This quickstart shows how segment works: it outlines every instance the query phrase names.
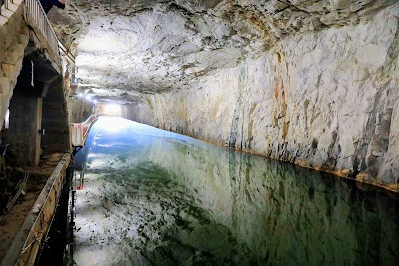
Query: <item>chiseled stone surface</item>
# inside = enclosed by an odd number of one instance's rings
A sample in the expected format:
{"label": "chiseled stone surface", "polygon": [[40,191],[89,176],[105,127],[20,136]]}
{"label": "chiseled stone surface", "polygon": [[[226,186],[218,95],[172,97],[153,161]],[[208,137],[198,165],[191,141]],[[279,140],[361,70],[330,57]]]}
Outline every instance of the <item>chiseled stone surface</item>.
{"label": "chiseled stone surface", "polygon": [[100,98],[110,98],[130,103],[131,118],[149,124],[190,135],[216,143],[288,161],[396,190],[399,174],[399,154],[398,49],[398,24],[399,4],[396,0],[318,1],[303,0],[279,1],[232,0],[118,1],[91,1],[71,0],[58,18],[57,32],[77,53],[78,78],[86,92]]}
{"label": "chiseled stone surface", "polygon": [[56,30],[67,45],[72,44],[72,49],[76,49],[77,55],[78,77],[89,93],[105,97],[129,99],[134,102],[140,101],[144,94],[148,94],[190,88],[199,81],[198,77],[213,75],[221,69],[234,67],[249,58],[255,59],[270,52],[281,41],[293,35],[301,35],[308,32],[316,32],[331,27],[339,27],[367,22],[383,8],[392,8],[396,0],[324,1],[298,0],[294,1],[216,0],[180,0],[92,1],[71,0],[64,11],[54,8],[49,15],[55,22]]}
{"label": "chiseled stone surface", "polygon": [[331,28],[321,31],[292,36],[283,40],[267,54],[256,59],[248,59],[235,68],[219,70],[216,74],[201,78],[191,89],[153,95],[132,109],[133,118],[139,121],[232,147],[249,151],[296,163],[304,166],[337,173],[347,177],[397,190],[396,184],[399,173],[399,153],[398,138],[399,130],[398,51],[399,47],[398,20],[399,9],[396,5],[382,11],[371,20],[357,25]]}
{"label": "chiseled stone surface", "polygon": [[6,113],[9,106],[9,102],[13,94],[13,89],[16,84],[18,76],[22,67],[22,60],[24,56],[24,50],[28,44],[29,38],[28,28],[23,19],[23,7],[21,4],[20,6],[0,29],[0,124],[3,125]]}

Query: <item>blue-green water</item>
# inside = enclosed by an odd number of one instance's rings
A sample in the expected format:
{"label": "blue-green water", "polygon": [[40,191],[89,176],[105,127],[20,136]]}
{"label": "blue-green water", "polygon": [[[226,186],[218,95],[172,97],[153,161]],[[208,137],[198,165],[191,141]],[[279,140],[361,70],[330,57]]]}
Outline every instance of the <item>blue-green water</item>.
{"label": "blue-green water", "polygon": [[164,131],[119,118],[101,117],[93,128],[88,141],[90,149],[84,190],[78,192],[76,231],[77,250],[75,260],[78,265],[399,265],[399,205],[398,196],[380,189],[342,180],[335,177],[257,156],[218,147],[177,134]]}

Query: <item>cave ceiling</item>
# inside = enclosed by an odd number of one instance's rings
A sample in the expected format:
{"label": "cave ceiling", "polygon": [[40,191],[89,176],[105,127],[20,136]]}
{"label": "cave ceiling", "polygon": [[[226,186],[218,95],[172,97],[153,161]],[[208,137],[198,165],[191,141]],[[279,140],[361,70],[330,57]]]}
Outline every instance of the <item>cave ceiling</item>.
{"label": "cave ceiling", "polygon": [[151,94],[189,88],[205,75],[211,75],[220,69],[233,67],[247,58],[257,58],[275,47],[280,40],[290,35],[320,30],[327,27],[339,27],[357,23],[370,17],[382,8],[397,1],[395,0],[268,0],[264,1],[256,0],[181,0],[167,1],[113,0],[101,1],[68,0],[65,10],[53,8],[48,15],[59,37],[76,56],[77,74],[80,89],[94,97],[132,102],[138,101]]}

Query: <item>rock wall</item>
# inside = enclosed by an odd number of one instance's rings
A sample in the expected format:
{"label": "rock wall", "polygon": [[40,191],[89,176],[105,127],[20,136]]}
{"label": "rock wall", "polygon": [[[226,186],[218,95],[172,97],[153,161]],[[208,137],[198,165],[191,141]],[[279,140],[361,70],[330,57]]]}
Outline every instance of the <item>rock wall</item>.
{"label": "rock wall", "polygon": [[77,123],[84,122],[91,114],[92,116],[93,105],[92,103],[84,100],[85,99],[73,98],[68,98],[67,101],[69,120],[72,123]]}
{"label": "rock wall", "polygon": [[321,31],[294,35],[281,40],[266,54],[258,54],[258,58],[245,60],[236,67],[228,69],[220,69],[212,75],[200,78],[198,83],[192,83],[190,89],[152,95],[131,108],[131,119],[165,129],[189,135],[215,143],[295,163],[307,167],[318,169],[398,191],[399,163],[399,93],[398,86],[399,71],[398,67],[399,37],[398,24],[399,4],[395,4],[359,24],[339,27],[331,27]]}
{"label": "rock wall", "polygon": [[3,125],[6,113],[9,106],[10,100],[13,94],[13,90],[16,84],[18,76],[22,67],[22,60],[24,56],[24,52],[29,40],[29,30],[23,19],[23,5],[20,5],[17,9],[7,21],[5,24],[0,27],[0,124]]}

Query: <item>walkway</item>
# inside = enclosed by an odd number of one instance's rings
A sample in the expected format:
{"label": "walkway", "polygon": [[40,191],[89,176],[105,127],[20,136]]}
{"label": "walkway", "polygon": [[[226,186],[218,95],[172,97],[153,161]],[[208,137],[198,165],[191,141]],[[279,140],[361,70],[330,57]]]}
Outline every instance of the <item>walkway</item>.
{"label": "walkway", "polygon": [[[69,133],[69,124],[61,122],[68,119],[58,114],[64,114],[64,89],[61,81],[67,67],[73,65],[74,59],[59,41],[49,21],[38,0],[1,0],[0,7],[0,124],[3,124],[7,109],[14,108],[17,112],[10,110],[10,114],[18,114],[28,120],[25,125],[32,121],[33,127],[19,127],[15,121],[21,121],[16,118],[11,118],[15,126],[14,131],[2,132],[2,139],[10,143],[15,154],[33,154],[39,158],[41,147],[45,150],[47,156],[42,156],[41,165],[37,167],[23,167],[18,170],[30,174],[24,189],[27,194],[22,193],[11,209],[2,217],[0,228],[1,239],[0,250],[0,257],[1,265],[33,265],[43,247],[57,207],[60,203],[61,193],[67,185],[64,186],[66,179],[66,170],[70,161],[70,155],[62,153],[70,146]],[[11,172],[12,176],[8,182],[7,189],[2,185],[2,195],[12,194],[19,178],[18,173]],[[25,94],[15,92],[22,88],[29,88],[33,96],[24,98]],[[23,145],[18,145],[20,140],[30,141],[31,136],[34,143],[30,149]],[[46,135],[35,137],[39,129],[42,133],[41,126],[45,126]],[[22,99],[36,107],[32,109],[21,103]],[[58,116],[57,121],[53,124],[53,116]],[[14,105],[10,106],[10,101],[13,96]],[[18,147],[22,147],[23,152],[18,152]],[[31,119],[29,115],[40,118]],[[30,165],[37,165],[38,161]],[[22,110],[15,109],[20,106]]]}

